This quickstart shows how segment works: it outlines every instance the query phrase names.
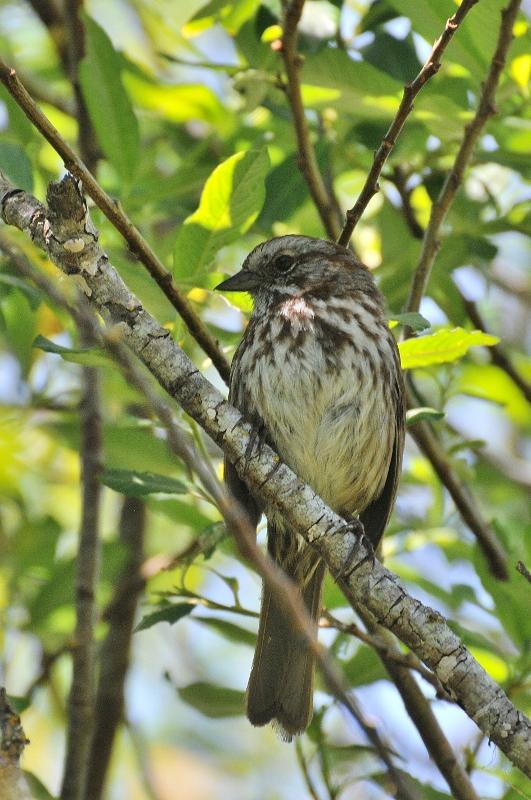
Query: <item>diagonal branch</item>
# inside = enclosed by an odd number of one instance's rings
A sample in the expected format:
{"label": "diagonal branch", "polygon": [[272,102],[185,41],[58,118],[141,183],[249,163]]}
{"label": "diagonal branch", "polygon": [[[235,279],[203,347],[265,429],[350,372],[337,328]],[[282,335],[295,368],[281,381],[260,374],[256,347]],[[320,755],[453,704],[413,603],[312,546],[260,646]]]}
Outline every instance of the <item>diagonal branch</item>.
{"label": "diagonal branch", "polygon": [[464,135],[452,168],[448,173],[438,197],[432,207],[429,221],[424,237],[420,258],[414,274],[407,305],[407,311],[418,311],[428,283],[432,267],[440,247],[441,229],[462,181],[476,144],[489,118],[496,113],[494,102],[496,90],[505,64],[508,50],[513,38],[513,28],[522,0],[510,0],[501,13],[501,23],[496,47],[486,80],[483,86],[478,107],[475,116],[465,128]]}
{"label": "diagonal branch", "polygon": [[274,509],[283,515],[289,525],[317,550],[333,575],[340,576],[339,583],[350,605],[365,607],[380,624],[393,632],[429,667],[468,715],[524,773],[530,776],[531,721],[513,705],[501,687],[496,684],[469,652],[441,615],[408,595],[396,576],[377,561],[347,523],[331,509],[281,461],[278,455],[265,444],[255,450],[253,428],[204,377],[172,338],[141,305],[124,283],[99,246],[76,182],[69,175],[59,184],[51,184],[48,194],[50,212],[29,194],[13,188],[5,178],[0,178],[0,213],[5,222],[21,229],[67,274],[77,274],[92,304],[145,365],[160,384],[224,451],[252,492],[268,511]]}
{"label": "diagonal branch", "polygon": [[182,318],[192,336],[211,359],[224,381],[228,382],[230,371],[229,365],[216,339],[212,336],[207,327],[194,311],[188,300],[180,291],[172,276],[117,202],[112,199],[101,187],[86,166],[35,103],[19,79],[14,69],[8,67],[0,58],[0,79],[25,114],[64,161],[65,167],[77,178],[82,181],[85,190],[111,223],[122,235],[133,254],[137,256]]}
{"label": "diagonal branch", "polygon": [[293,121],[298,145],[298,163],[326,232],[331,239],[337,239],[340,231],[339,219],[334,200],[327,188],[319,169],[302,100],[300,74],[302,59],[297,51],[298,27],[305,0],[292,0],[284,3],[284,20],[281,52],[284,62],[287,78],[286,90],[293,117]]}
{"label": "diagonal branch", "polygon": [[378,180],[386,161],[395,145],[405,123],[413,108],[414,100],[423,87],[439,70],[443,53],[465,17],[478,0],[463,0],[455,13],[446,23],[445,29],[435,43],[429,56],[416,78],[404,87],[403,94],[398,110],[387,132],[375,153],[372,166],[360,194],[353,207],[347,211],[345,224],[338,243],[347,247],[354,230],[372,197],[379,191]]}

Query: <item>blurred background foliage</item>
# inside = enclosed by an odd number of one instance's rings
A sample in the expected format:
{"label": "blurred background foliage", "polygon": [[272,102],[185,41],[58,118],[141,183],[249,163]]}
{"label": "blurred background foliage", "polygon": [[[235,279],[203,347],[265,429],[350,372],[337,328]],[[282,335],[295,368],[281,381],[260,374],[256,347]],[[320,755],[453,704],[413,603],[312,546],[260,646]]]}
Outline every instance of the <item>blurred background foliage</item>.
{"label": "blurred background foliage", "polygon": [[[103,542],[98,602],[102,611],[110,601],[126,556],[117,534],[123,495],[141,496],[147,508],[144,573],[147,580],[126,688],[126,711],[110,770],[107,799],[308,797],[310,782],[319,798],[381,798],[390,796],[386,774],[363,734],[318,685],[314,723],[297,750],[278,741],[271,729],[253,730],[243,718],[243,695],[251,659],[260,589],[257,578],[239,561],[207,496],[167,449],[163,435],[143,401],[103,356],[80,350],[71,321],[18,276],[6,258],[0,264],[0,581],[2,681],[23,706],[23,725],[31,740],[23,764],[39,781],[36,797],[54,796],[60,784],[74,614],[73,584],[80,505],[78,446],[79,362],[101,366],[105,431]],[[481,664],[525,712],[531,709],[529,584],[514,569],[519,559],[531,565],[529,499],[530,414],[524,392],[491,357],[492,337],[452,346],[473,329],[462,297],[472,300],[520,374],[530,380],[529,272],[530,69],[528,20],[521,15],[496,100],[498,114],[490,120],[444,229],[444,239],[421,311],[430,325],[412,345],[420,350],[409,364],[452,467],[474,495],[508,553],[509,581],[502,584],[491,577],[475,541],[426,457],[409,440],[398,502],[384,545],[385,560],[413,594],[445,614]],[[251,307],[245,296],[227,299],[210,291],[222,274],[233,273],[257,242],[289,231],[323,237],[322,227],[298,168],[295,137],[278,52],[280,5],[276,0],[186,0],[86,0],[84,15],[86,54],[80,68],[80,85],[94,132],[98,180],[126,209],[231,356]],[[450,0],[307,1],[300,28],[303,96],[321,170],[345,209],[352,205],[399,102],[403,82],[413,79],[456,5]],[[422,92],[380,180],[381,187],[354,233],[354,245],[385,293],[391,320],[403,310],[429,212],[473,112],[495,45],[502,0],[480,0],[448,48],[440,71]],[[0,49],[63,136],[75,146],[78,133],[71,87],[64,69],[65,30],[45,26],[37,12],[42,2],[0,1]],[[427,799],[449,796],[373,650],[353,638],[329,629],[322,631],[369,719],[395,750]],[[480,797],[514,799],[527,796],[524,777],[493,749],[459,708],[435,698],[430,686],[422,684],[448,736],[469,767]],[[47,183],[63,173],[62,161],[0,88],[0,166],[16,184],[43,199]],[[91,209],[104,248],[128,284],[215,383],[222,385],[160,291],[100,212]],[[326,607],[343,622],[352,618],[332,581],[325,594]],[[9,231],[32,261],[60,281],[56,271],[29,242]],[[221,474],[220,454],[190,428]],[[107,631],[103,614],[96,630],[100,642]]]}

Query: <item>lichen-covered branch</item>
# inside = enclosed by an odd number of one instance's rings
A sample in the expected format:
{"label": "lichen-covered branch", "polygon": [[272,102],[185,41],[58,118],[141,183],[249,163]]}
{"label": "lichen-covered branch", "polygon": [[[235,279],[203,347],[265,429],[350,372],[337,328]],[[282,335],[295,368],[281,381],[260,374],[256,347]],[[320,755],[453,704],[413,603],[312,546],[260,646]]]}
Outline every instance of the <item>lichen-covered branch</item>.
{"label": "lichen-covered branch", "polygon": [[471,655],[441,615],[408,595],[396,576],[372,557],[363,541],[359,541],[352,529],[283,463],[275,452],[265,444],[256,449],[252,428],[237,409],[229,405],[176,344],[168,331],[160,326],[128,289],[99,246],[77,183],[69,175],[59,184],[51,184],[48,194],[49,212],[31,195],[12,187],[6,179],[0,176],[0,213],[4,221],[25,231],[39,247],[43,248],[62,271],[77,278],[83,285],[91,303],[146,366],[161,385],[225,452],[252,491],[266,508],[280,510],[288,523],[319,551],[333,575],[342,576],[338,580],[350,604],[365,607],[380,624],[392,631],[434,672],[445,688],[486,735],[499,746],[512,762],[530,776],[531,723]]}

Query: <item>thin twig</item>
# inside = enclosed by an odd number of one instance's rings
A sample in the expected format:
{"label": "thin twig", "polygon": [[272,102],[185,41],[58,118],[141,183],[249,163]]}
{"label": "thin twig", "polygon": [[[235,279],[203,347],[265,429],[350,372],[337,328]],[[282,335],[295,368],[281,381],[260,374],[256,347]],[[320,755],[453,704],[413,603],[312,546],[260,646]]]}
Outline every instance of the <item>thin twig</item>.
{"label": "thin twig", "polygon": [[[82,514],[79,544],[76,562],[76,626],[72,650],[73,672],[68,711],[67,750],[60,800],[82,800],[87,772],[87,761],[93,729],[93,711],[95,668],[94,649],[95,594],[99,560],[99,523],[101,484],[99,478],[102,467],[102,427],[100,409],[99,375],[96,368],[84,367],[82,373],[83,392],[80,407],[81,431],[81,448]],[[91,332],[79,321],[85,344],[92,341]]]}
{"label": "thin twig", "polygon": [[19,79],[14,69],[10,68],[0,58],[0,78],[15,101],[34,125],[64,161],[65,168],[82,182],[85,190],[111,223],[121,234],[127,243],[132,253],[137,256],[182,318],[192,336],[210,358],[223,379],[227,384],[230,376],[230,367],[216,339],[212,336],[207,327],[194,311],[186,297],[181,293],[172,276],[117,202],[112,199],[101,187],[86,166],[34,102]]}
{"label": "thin twig", "polygon": [[531,583],[531,573],[522,561],[518,561],[516,567],[517,571],[529,582]]}
{"label": "thin twig", "polygon": [[453,702],[434,673],[425,667],[413,653],[403,653],[395,647],[391,648],[388,643],[380,635],[368,633],[360,628],[356,623],[343,623],[326,610],[322,614],[324,621],[323,627],[329,627],[337,630],[344,634],[350,635],[355,637],[398,665],[414,670],[436,689],[438,696],[442,699]]}
{"label": "thin twig", "polygon": [[456,12],[446,23],[445,29],[435,43],[429,56],[416,78],[409,84],[405,85],[402,98],[396,114],[389,128],[375,154],[372,166],[360,194],[353,207],[347,211],[345,224],[338,243],[347,247],[354,230],[370,200],[379,189],[378,181],[384,165],[409,115],[413,109],[413,101],[422,88],[439,69],[441,64],[441,57],[454,34],[465,17],[478,0],[463,0]]}
{"label": "thin twig", "polygon": [[119,538],[127,553],[127,557],[110,603],[103,616],[110,626],[100,652],[100,669],[94,709],[94,732],[88,762],[89,766],[84,796],[85,800],[99,800],[102,796],[117,730],[123,720],[124,700],[124,686],[129,664],[129,654],[137,604],[145,583],[140,574],[143,558],[146,510],[144,500],[133,497],[124,497],[119,528]]}
{"label": "thin twig", "polygon": [[297,52],[298,26],[305,0],[293,0],[284,3],[284,21],[281,52],[285,67],[287,78],[286,92],[292,113],[298,148],[298,165],[305,179],[316,208],[328,236],[336,240],[340,232],[340,223],[335,204],[321,175],[311,137],[302,99],[300,77],[302,59]]}
{"label": "thin twig", "polygon": [[495,114],[494,98],[501,74],[505,65],[507,53],[513,37],[513,27],[522,0],[511,0],[501,13],[501,23],[495,52],[492,59],[487,77],[482,89],[479,104],[475,115],[471,122],[465,126],[464,135],[452,168],[447,175],[445,181],[437,199],[432,206],[429,222],[424,237],[421,254],[414,274],[407,305],[407,311],[418,311],[428,283],[432,267],[440,247],[440,239],[441,229],[461,183],[477,142],[489,118]]}
{"label": "thin twig", "polygon": [[303,750],[301,738],[297,738],[295,744],[295,750],[298,763],[307,789],[310,797],[314,800],[320,800],[319,795],[311,777]]}

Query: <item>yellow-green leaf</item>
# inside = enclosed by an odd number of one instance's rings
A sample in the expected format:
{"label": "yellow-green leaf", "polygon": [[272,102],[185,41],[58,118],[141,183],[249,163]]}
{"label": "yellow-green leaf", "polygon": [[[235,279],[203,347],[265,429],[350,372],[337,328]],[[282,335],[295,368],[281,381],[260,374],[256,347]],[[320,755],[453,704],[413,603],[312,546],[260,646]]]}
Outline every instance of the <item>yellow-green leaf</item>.
{"label": "yellow-green leaf", "polygon": [[455,361],[465,355],[469,348],[473,346],[491,346],[499,342],[498,338],[480,331],[470,331],[460,328],[453,329],[442,329],[431,335],[409,339],[399,344],[400,356],[403,369],[408,369],[428,366]]}
{"label": "yellow-green leaf", "polygon": [[265,179],[269,166],[269,158],[266,148],[236,153],[218,166],[209,177],[202,192],[199,208],[185,220],[177,236],[174,249],[174,275],[181,282],[200,284],[218,251],[237,239],[250,228],[261,210],[265,196]]}

